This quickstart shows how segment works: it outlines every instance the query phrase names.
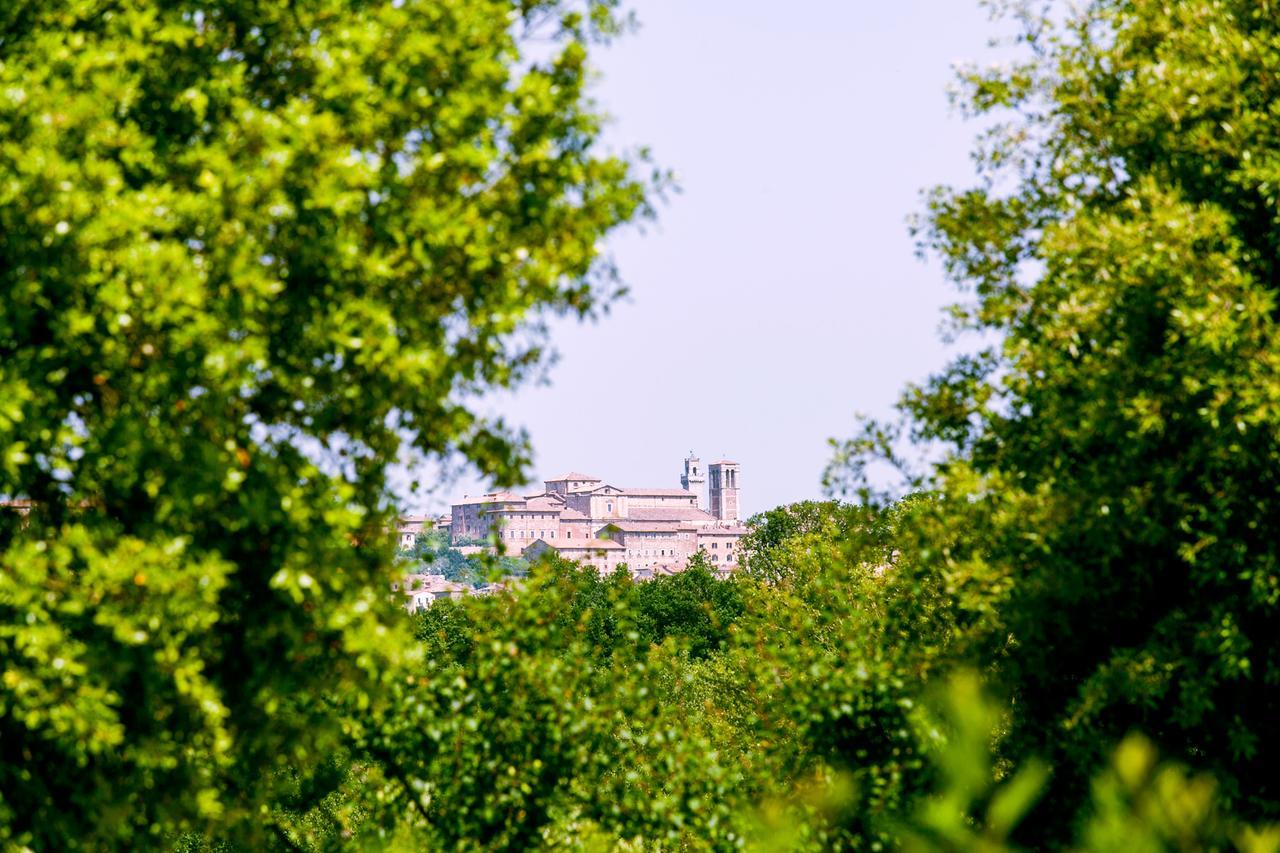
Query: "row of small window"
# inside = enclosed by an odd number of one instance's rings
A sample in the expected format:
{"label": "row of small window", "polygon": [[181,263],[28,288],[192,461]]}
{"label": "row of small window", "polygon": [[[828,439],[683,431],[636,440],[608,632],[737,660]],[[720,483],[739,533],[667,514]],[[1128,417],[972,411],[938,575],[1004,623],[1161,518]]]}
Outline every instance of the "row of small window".
{"label": "row of small window", "polygon": [[[724,558],[724,562],[732,562],[733,558],[732,554],[726,554]],[[711,562],[719,562],[720,560],[719,555],[711,555]]]}
{"label": "row of small window", "polygon": [[[718,548],[719,543],[714,541],[710,543],[710,548],[714,550]],[[732,550],[733,544],[729,542],[725,542],[725,550]]]}
{"label": "row of small window", "polygon": [[[507,539],[541,538],[545,540],[549,538],[554,539],[556,534],[554,530],[550,531],[539,531],[539,536],[535,537],[532,530],[528,531],[520,530],[507,530]],[[572,533],[568,533],[567,537],[572,539]]]}

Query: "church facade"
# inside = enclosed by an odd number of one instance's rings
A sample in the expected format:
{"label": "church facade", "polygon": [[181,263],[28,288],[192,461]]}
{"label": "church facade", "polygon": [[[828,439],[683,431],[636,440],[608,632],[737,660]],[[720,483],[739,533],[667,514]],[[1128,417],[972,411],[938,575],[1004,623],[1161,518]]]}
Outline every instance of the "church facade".
{"label": "church facade", "polygon": [[[524,496],[509,492],[491,493],[452,505],[451,538],[455,545],[481,544],[495,534],[506,554],[532,557],[547,551],[609,572],[624,564],[638,579],[682,570],[690,557],[701,549],[718,574],[728,574],[740,566],[741,558],[740,539],[746,532],[739,517],[739,464],[725,459],[708,465],[704,472],[701,461],[691,453],[685,460],[679,488],[620,487],[591,475],[573,472],[544,482],[542,492]],[[702,493],[703,484],[709,484],[706,499]]]}

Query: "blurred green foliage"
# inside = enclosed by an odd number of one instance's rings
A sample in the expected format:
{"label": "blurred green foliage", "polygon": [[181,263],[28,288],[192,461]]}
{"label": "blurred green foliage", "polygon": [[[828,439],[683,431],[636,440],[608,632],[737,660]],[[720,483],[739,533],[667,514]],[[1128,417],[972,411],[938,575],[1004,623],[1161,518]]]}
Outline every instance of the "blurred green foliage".
{"label": "blurred green foliage", "polygon": [[365,728],[403,698],[388,687],[422,662],[405,620],[386,601],[392,566],[388,465],[421,457],[464,459],[500,483],[518,482],[528,456],[526,438],[474,410],[477,394],[527,379],[543,366],[547,315],[597,313],[620,289],[600,241],[616,227],[644,213],[663,179],[638,155],[628,160],[599,151],[601,117],[585,92],[591,51],[623,26],[608,0],[290,0],[8,0],[0,5],[0,497],[33,500],[30,515],[0,514],[0,845],[42,849],[169,848],[175,838],[213,836],[252,848],[286,842],[275,810],[379,770],[332,772],[332,756],[350,755],[359,767]]}

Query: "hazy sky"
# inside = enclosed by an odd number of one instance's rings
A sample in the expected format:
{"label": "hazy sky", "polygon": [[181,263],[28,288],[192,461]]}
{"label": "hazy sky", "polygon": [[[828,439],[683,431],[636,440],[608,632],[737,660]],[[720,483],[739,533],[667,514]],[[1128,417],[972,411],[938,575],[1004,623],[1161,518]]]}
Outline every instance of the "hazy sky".
{"label": "hazy sky", "polygon": [[[560,323],[553,336],[561,356],[546,387],[530,387],[493,405],[531,433],[536,453],[533,481],[574,469],[623,485],[677,486],[683,458],[693,448],[706,463],[726,456],[742,464],[742,504],[746,513],[820,495],[820,475],[829,455],[827,438],[849,435],[854,412],[886,414],[904,383],[923,378],[943,364],[947,351],[937,337],[942,307],[955,296],[936,263],[917,260],[905,222],[930,184],[971,182],[968,154],[976,129],[950,110],[945,93],[956,61],[991,59],[986,43],[994,29],[975,0],[797,0],[784,4],[747,0],[634,0],[641,28],[597,55],[603,77],[594,92],[614,120],[608,136],[613,145],[648,144],[660,164],[675,170],[682,188],[643,234],[632,228],[610,243],[632,292],[597,324]],[[420,509],[439,510],[453,497],[482,492],[486,484],[466,477],[439,497],[416,499]]]}

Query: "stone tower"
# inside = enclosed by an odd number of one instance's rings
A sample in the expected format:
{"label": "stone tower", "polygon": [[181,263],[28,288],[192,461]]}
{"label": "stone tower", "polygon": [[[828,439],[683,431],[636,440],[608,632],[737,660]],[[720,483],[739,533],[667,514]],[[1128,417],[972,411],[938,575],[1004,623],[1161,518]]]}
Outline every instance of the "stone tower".
{"label": "stone tower", "polygon": [[701,508],[705,506],[705,497],[706,475],[700,460],[691,450],[689,455],[684,461],[684,472],[681,477],[680,481],[682,488],[694,493],[697,499],[697,506]]}
{"label": "stone tower", "polygon": [[740,467],[737,463],[725,460],[711,464],[708,469],[710,478],[709,493],[710,512],[720,520],[727,522],[736,522],[739,518],[739,477]]}

